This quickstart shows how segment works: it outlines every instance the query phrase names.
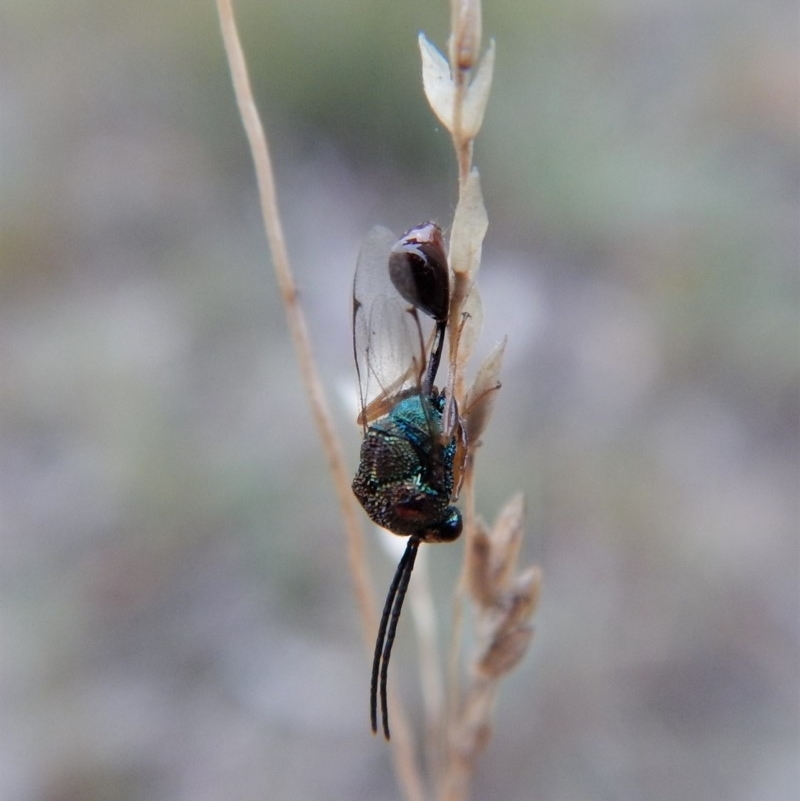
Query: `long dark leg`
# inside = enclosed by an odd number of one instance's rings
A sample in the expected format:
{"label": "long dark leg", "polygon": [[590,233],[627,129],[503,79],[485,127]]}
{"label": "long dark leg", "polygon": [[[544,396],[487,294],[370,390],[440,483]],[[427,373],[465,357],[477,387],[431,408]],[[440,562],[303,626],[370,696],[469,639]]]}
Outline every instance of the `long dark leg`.
{"label": "long dark leg", "polygon": [[427,370],[422,389],[423,394],[427,396],[432,390],[440,362],[443,349],[445,332],[447,324],[447,320],[436,323],[436,328],[435,335]]}
{"label": "long dark leg", "polygon": [[[392,648],[400,613],[414,563],[419,542],[415,537],[410,537],[406,549],[397,567],[388,591],[377,635],[372,668],[370,706],[372,731],[377,734],[377,703],[379,674],[381,682],[380,691],[384,733],[389,740],[388,718],[386,688],[386,679],[389,658]],[[389,631],[387,636],[387,625],[389,625]]]}

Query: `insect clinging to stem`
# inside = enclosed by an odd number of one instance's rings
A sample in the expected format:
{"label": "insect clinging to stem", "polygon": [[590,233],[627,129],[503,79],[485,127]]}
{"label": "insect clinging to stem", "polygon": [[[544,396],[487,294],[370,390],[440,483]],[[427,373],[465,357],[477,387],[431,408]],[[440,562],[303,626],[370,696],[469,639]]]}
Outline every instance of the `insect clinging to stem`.
{"label": "insect clinging to stem", "polygon": [[[377,704],[380,697],[383,731],[387,741],[390,737],[386,688],[389,662],[401,610],[420,543],[453,542],[462,534],[462,514],[455,505],[466,452],[465,433],[452,398],[434,385],[442,355],[450,308],[450,276],[441,228],[430,221],[409,229],[398,241],[386,228],[374,227],[363,244],[356,269],[353,292],[353,340],[361,403],[359,421],[363,430],[360,463],[351,488],[373,522],[408,541],[389,588],[379,625],[372,666],[370,709],[372,732],[377,732]],[[445,415],[448,400],[452,405]]]}

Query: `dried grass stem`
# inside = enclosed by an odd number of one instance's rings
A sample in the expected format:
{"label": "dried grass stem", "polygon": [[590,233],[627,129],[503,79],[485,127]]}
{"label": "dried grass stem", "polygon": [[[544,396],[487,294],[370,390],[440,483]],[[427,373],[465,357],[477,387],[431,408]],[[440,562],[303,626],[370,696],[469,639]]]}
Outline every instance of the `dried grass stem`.
{"label": "dried grass stem", "polygon": [[[245,60],[230,0],[216,0],[224,45],[229,64],[238,107],[254,161],[264,224],[276,276],[303,379],[334,483],[345,527],[349,567],[356,597],[365,645],[370,650],[377,624],[377,603],[366,557],[359,510],[350,485],[350,477],[340,439],[336,433],[326,396],[317,370],[304,313],[298,301],[298,294],[289,259],[279,212],[273,170],[266,137],[253,96]],[[401,705],[390,694],[389,703],[392,712],[394,735],[392,741],[396,773],[409,801],[424,801],[425,796],[413,744],[410,727]]]}

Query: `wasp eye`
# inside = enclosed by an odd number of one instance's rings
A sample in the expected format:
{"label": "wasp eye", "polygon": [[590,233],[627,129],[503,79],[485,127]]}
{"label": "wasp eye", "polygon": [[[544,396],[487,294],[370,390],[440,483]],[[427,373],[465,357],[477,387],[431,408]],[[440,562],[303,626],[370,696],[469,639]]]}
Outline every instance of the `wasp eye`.
{"label": "wasp eye", "polygon": [[450,516],[439,526],[438,533],[438,541],[443,542],[451,542],[457,539],[462,532],[463,526],[462,515],[458,509],[454,507],[450,507]]}
{"label": "wasp eye", "polygon": [[392,283],[402,297],[418,309],[438,322],[447,320],[449,301],[449,272],[441,229],[434,223],[429,222],[411,228],[394,245],[389,257],[389,272]]}

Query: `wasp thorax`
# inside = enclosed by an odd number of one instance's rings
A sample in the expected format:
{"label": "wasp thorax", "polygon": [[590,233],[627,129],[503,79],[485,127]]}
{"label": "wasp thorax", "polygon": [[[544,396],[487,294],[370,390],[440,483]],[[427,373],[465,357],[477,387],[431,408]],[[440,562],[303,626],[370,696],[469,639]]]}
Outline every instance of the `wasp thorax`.
{"label": "wasp thorax", "polygon": [[449,301],[449,271],[441,228],[434,223],[429,222],[410,228],[393,246],[389,259],[389,270],[391,281],[401,296],[415,307],[438,322],[447,320]]}
{"label": "wasp thorax", "polygon": [[400,536],[414,535],[424,542],[448,542],[458,538],[462,529],[461,513],[450,502],[454,487],[454,461],[457,449],[455,438],[443,445],[434,434],[440,430],[445,400],[444,395],[434,394],[427,398],[416,395],[400,400],[389,414],[371,424],[362,443],[360,463],[352,487],[361,504],[375,523]]}

